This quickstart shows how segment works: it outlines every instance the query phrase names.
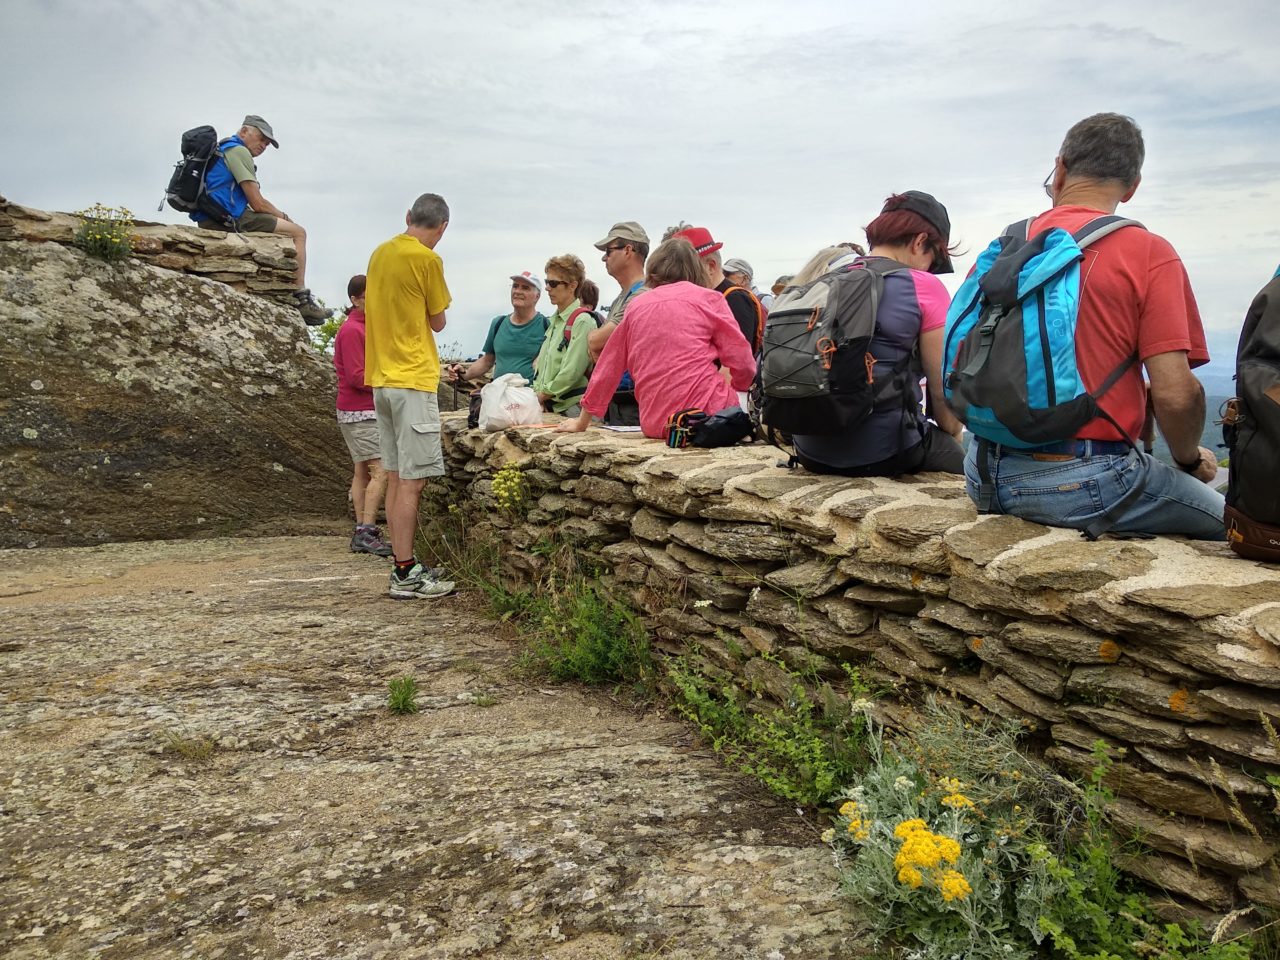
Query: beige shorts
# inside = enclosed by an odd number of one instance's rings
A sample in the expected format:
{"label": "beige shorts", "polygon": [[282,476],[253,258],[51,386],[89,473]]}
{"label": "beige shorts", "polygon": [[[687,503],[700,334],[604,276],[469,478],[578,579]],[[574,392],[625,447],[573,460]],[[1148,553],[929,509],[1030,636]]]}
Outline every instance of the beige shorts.
{"label": "beige shorts", "polygon": [[422,479],[441,475],[445,474],[440,435],[440,420],[436,393],[403,388],[375,387],[374,392],[381,451],[384,469],[397,473],[403,479]]}
{"label": "beige shorts", "polygon": [[354,464],[381,458],[380,439],[377,419],[373,419],[349,423],[338,423]]}

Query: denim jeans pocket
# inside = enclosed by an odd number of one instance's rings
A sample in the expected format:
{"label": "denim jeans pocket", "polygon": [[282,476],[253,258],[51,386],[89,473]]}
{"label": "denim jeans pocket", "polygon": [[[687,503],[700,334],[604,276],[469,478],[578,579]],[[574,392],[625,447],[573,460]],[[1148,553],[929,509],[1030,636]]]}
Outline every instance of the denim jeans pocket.
{"label": "denim jeans pocket", "polygon": [[1055,525],[1067,524],[1096,516],[1104,511],[1104,498],[1098,479],[1083,475],[1077,460],[1072,468],[1034,472],[1015,477],[1001,477],[999,497],[1002,509],[1031,521]]}

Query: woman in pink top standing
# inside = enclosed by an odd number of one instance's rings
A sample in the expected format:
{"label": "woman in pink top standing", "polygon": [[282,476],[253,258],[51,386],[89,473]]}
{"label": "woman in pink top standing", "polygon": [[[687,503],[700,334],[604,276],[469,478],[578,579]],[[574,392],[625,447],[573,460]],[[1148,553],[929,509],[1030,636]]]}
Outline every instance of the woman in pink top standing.
{"label": "woman in pink top standing", "polygon": [[581,402],[581,415],[558,426],[563,433],[585,431],[592,416],[603,417],[624,370],[632,373],[644,436],[664,439],[668,417],[679,411],[695,407],[712,414],[738,405],[738,393],[751,387],[757,364],[722,294],[706,287],[706,271],[691,244],[683,238],[673,238],[660,244],[648,260],[646,282],[649,289],[638,294],[627,306],[626,322],[618,327],[602,352]]}
{"label": "woman in pink top standing", "polygon": [[354,465],[350,491],[357,524],[350,542],[350,550],[385,557],[392,555],[391,547],[384,541],[377,525],[377,516],[386,486],[386,474],[382,468],[378,429],[372,389],[365,384],[365,321],[364,310],[366,275],[356,275],[349,280],[348,293],[352,306],[335,338],[333,359],[338,384],[336,408],[338,422]]}

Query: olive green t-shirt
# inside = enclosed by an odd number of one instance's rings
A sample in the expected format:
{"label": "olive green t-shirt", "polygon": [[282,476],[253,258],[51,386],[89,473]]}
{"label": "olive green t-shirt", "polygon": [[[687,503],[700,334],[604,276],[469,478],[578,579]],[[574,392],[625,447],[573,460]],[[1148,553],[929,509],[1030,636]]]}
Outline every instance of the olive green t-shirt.
{"label": "olive green t-shirt", "polygon": [[256,182],[256,169],[252,155],[246,146],[240,145],[232,145],[224,151],[223,157],[227,167],[237,184],[249,181]]}

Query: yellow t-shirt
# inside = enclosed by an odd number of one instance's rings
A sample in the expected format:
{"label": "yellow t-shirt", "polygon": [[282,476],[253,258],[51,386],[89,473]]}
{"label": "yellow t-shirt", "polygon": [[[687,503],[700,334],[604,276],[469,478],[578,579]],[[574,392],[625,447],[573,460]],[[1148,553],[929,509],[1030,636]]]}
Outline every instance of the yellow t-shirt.
{"label": "yellow t-shirt", "polygon": [[435,393],[439,384],[440,364],[434,335],[428,323],[428,317],[444,312],[452,301],[444,279],[442,259],[436,252],[408,234],[400,234],[376,248],[368,263],[366,292],[366,341],[365,380],[367,386],[405,388]]}

